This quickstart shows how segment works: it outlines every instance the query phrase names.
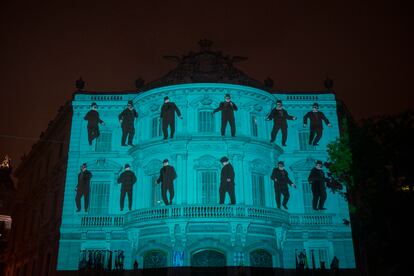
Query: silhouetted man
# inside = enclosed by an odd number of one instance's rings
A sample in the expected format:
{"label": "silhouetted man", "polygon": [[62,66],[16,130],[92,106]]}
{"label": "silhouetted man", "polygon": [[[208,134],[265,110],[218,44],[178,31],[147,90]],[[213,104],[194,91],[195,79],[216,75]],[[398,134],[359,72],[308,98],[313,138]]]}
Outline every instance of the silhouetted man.
{"label": "silhouetted man", "polygon": [[121,183],[121,189],[120,206],[120,210],[123,211],[124,205],[125,196],[127,193],[128,197],[128,207],[131,212],[132,206],[132,199],[133,185],[136,183],[137,179],[135,175],[130,169],[130,165],[126,163],[124,172],[120,175],[118,179],[118,183]]}
{"label": "silhouetted man", "polygon": [[314,210],[326,210],[326,208],[324,208],[324,204],[327,197],[325,182],[327,180],[323,171],[322,170],[322,161],[317,161],[316,166],[312,169],[308,178],[308,180],[311,185],[313,197],[312,205]]}
{"label": "silhouetted man", "polygon": [[288,173],[284,168],[284,162],[280,161],[278,163],[278,167],[273,169],[271,176],[271,178],[274,182],[275,195],[276,199],[277,208],[281,209],[280,208],[281,202],[281,195],[283,195],[283,199],[282,206],[286,209],[288,209],[287,204],[290,196],[289,191],[288,185],[290,185],[296,189],[296,185],[289,179]]}
{"label": "silhouetted man", "polygon": [[271,138],[270,143],[272,143],[275,141],[278,131],[281,130],[282,134],[282,146],[286,146],[287,136],[287,131],[288,127],[287,120],[296,120],[296,117],[294,116],[289,115],[286,110],[282,108],[282,102],[281,100],[277,100],[276,105],[276,107],[272,109],[271,113],[267,116],[266,120],[270,120],[273,119],[273,123],[274,122],[271,134]]}
{"label": "silhouetted man", "polygon": [[100,124],[104,124],[104,122],[100,119],[99,114],[97,110],[98,106],[95,102],[91,104],[91,110],[85,115],[84,119],[88,121],[87,129],[88,133],[88,139],[89,145],[92,145],[92,141],[100,136],[99,125]]}
{"label": "silhouetted man", "polygon": [[169,97],[167,96],[165,97],[164,98],[164,103],[161,108],[160,118],[162,119],[162,129],[164,137],[163,139],[166,140],[168,137],[168,125],[170,128],[170,138],[174,138],[175,128],[175,112],[180,119],[182,119],[183,118],[179,109],[174,102],[170,102]]}
{"label": "silhouetted man", "polygon": [[120,113],[118,117],[121,124],[122,132],[122,139],[121,144],[122,146],[126,146],[126,140],[128,136],[128,145],[133,146],[133,138],[135,133],[134,120],[138,117],[138,113],[134,108],[132,100],[128,101],[127,108],[125,109]]}
{"label": "silhouetted man", "polygon": [[14,181],[13,183],[12,177],[11,179],[13,169],[11,163],[11,158],[7,155],[6,154],[4,159],[0,164],[0,185],[4,185],[7,189],[14,190],[15,190]]}
{"label": "silhouetted man", "polygon": [[83,195],[84,199],[84,208],[86,213],[88,211],[89,203],[90,180],[92,176],[91,172],[87,170],[87,166],[85,162],[84,164],[82,164],[80,173],[78,175],[78,183],[76,189],[76,196],[75,200],[77,208],[77,212],[81,212],[81,198]]}
{"label": "silhouetted man", "polygon": [[303,127],[305,128],[307,125],[308,118],[310,121],[310,126],[309,145],[312,145],[317,146],[320,139],[321,139],[323,131],[323,125],[322,121],[324,121],[328,127],[331,127],[331,125],[326,117],[323,112],[318,111],[319,107],[318,103],[314,103],[312,107],[312,111],[308,112],[303,118]]}
{"label": "silhouetted man", "polygon": [[[174,186],[173,181],[176,179],[177,175],[175,171],[174,167],[170,166],[169,163],[168,159],[164,159],[166,160],[163,160],[163,167],[160,171],[160,175],[157,181],[158,184],[161,183],[161,191],[163,200],[166,206],[167,205],[171,205],[174,197]],[[167,191],[169,192],[169,196],[170,200],[168,202],[167,195]]]}
{"label": "silhouetted man", "polygon": [[220,103],[218,108],[214,109],[213,114],[219,111],[221,111],[221,136],[224,136],[227,124],[228,123],[230,124],[231,132],[231,136],[235,138],[236,131],[235,120],[234,111],[237,111],[238,109],[235,103],[232,102],[229,94],[226,94],[225,97],[225,101],[224,101]]}
{"label": "silhouetted man", "polygon": [[226,157],[222,157],[220,160],[221,164],[222,162],[223,167],[221,171],[220,182],[219,192],[220,198],[220,204],[224,204],[226,191],[227,193],[228,191],[230,198],[230,200],[232,205],[236,204],[235,192],[234,188],[235,184],[234,179],[235,179],[235,175],[233,167],[229,162],[229,159]]}

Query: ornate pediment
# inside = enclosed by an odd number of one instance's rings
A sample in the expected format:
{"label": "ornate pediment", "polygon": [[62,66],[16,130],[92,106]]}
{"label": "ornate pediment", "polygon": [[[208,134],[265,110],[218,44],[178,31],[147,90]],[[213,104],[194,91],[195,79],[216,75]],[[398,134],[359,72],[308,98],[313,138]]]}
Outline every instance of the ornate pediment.
{"label": "ornate pediment", "polygon": [[290,169],[293,171],[310,171],[314,166],[315,168],[316,161],[314,158],[310,157],[308,157],[308,158],[297,161],[290,166]]}
{"label": "ornate pediment", "polygon": [[145,165],[143,166],[144,172],[145,174],[150,175],[156,173],[158,173],[163,165],[161,160],[155,159],[154,159],[150,161]]}
{"label": "ornate pediment", "polygon": [[220,160],[210,155],[204,155],[194,161],[194,168],[197,169],[219,169],[221,166],[219,161]]}
{"label": "ornate pediment", "polygon": [[108,159],[102,158],[101,158],[94,161],[91,161],[87,162],[87,164],[88,170],[95,171],[118,171],[123,168],[123,165]]}
{"label": "ornate pediment", "polygon": [[263,174],[269,174],[271,170],[271,166],[263,161],[259,159],[254,159],[254,160],[249,162],[249,165],[250,171]]}

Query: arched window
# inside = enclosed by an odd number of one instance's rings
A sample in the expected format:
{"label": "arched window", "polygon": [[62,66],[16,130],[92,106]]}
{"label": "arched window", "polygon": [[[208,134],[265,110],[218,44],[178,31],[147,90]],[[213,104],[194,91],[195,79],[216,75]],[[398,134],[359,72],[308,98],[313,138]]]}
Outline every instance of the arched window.
{"label": "arched window", "polygon": [[200,267],[222,267],[226,266],[226,259],[225,255],[221,252],[214,250],[209,249],[207,250],[202,250],[197,252],[192,255],[191,262],[191,266]]}
{"label": "arched window", "polygon": [[152,206],[159,206],[163,205],[163,203],[161,193],[161,184],[159,184],[156,182],[159,176],[158,174],[153,174],[149,176],[150,180],[150,184],[152,188]]}
{"label": "arched window", "polygon": [[272,256],[270,253],[263,249],[259,249],[252,251],[250,254],[250,266],[253,267],[273,267]]}
{"label": "arched window", "polygon": [[198,132],[202,133],[213,132],[215,131],[214,116],[212,116],[212,110],[207,110],[203,109],[198,111]]}
{"label": "arched window", "polygon": [[143,266],[144,270],[146,268],[157,268],[166,267],[167,265],[167,255],[164,251],[158,250],[151,250],[153,251],[149,251],[144,254]]}

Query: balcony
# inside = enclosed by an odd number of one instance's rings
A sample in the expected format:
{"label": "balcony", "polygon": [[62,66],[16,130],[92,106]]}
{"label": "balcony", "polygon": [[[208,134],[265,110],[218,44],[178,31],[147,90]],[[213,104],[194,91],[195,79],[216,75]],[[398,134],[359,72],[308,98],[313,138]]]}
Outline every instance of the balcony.
{"label": "balcony", "polygon": [[236,219],[242,219],[262,221],[276,225],[284,224],[294,226],[332,226],[338,224],[342,224],[334,214],[290,214],[284,211],[272,208],[264,208],[252,206],[238,205],[199,205],[188,205],[166,206],[133,210],[123,215],[83,216],[80,221],[81,227],[86,228],[119,228],[131,226],[135,224],[155,223],[167,220],[206,221]]}

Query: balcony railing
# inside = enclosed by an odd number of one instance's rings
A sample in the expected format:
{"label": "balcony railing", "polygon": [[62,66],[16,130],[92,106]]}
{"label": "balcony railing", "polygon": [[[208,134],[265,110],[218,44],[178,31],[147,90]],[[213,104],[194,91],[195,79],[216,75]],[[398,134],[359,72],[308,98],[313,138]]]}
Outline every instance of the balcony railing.
{"label": "balcony railing", "polygon": [[85,216],[81,218],[81,226],[84,227],[119,227],[123,226],[124,221],[124,217],[121,215],[109,215],[105,216]]}
{"label": "balcony railing", "polygon": [[184,219],[188,220],[201,219],[219,219],[242,218],[269,221],[279,223],[289,224],[293,226],[301,225],[302,226],[326,226],[340,223],[334,214],[292,214],[273,208],[263,208],[251,206],[235,205],[179,205],[175,206],[159,207],[133,210],[124,215],[120,215],[86,216],[82,217],[80,223],[82,227],[122,227],[125,225],[161,220],[174,219]]}
{"label": "balcony railing", "polygon": [[173,219],[177,219],[181,218],[188,219],[209,219],[244,218],[256,219],[270,221],[274,221],[282,223],[289,223],[289,215],[285,212],[279,210],[268,208],[263,208],[248,206],[216,205],[184,205],[178,206],[160,207],[156,208],[135,210],[130,212],[125,215],[125,224],[137,223],[156,220]]}

